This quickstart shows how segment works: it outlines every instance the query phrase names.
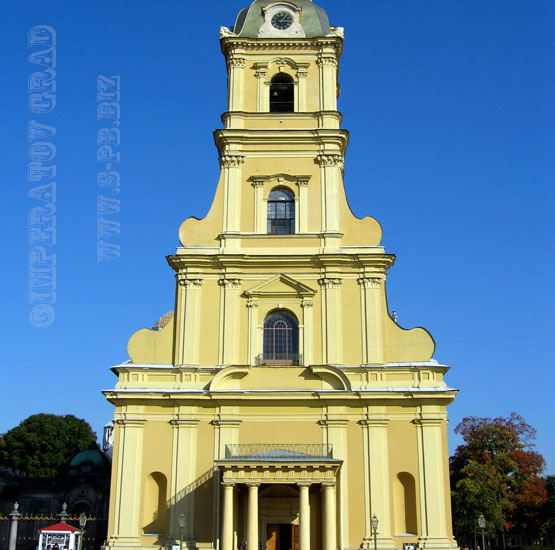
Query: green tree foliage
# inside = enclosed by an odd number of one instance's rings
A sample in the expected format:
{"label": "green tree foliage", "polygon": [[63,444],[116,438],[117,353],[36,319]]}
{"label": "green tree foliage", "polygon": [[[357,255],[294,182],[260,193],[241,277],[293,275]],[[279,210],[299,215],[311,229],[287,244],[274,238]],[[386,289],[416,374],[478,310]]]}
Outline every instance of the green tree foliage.
{"label": "green tree foliage", "polygon": [[545,480],[541,475],[545,467],[543,456],[531,449],[536,432],[521,416],[513,412],[509,417],[487,418],[467,417],[456,427],[455,432],[462,435],[464,443],[458,447],[450,460],[453,518],[456,533],[470,535],[476,531],[478,516],[483,513],[487,522],[487,533],[490,537],[515,525],[521,530],[539,532],[541,512],[547,499]]}
{"label": "green tree foliage", "polygon": [[72,415],[60,416],[42,413],[30,416],[15,427],[0,436],[0,463],[23,470],[36,477],[52,477],[60,473],[69,460],[79,451],[89,448],[96,440],[96,436],[91,427],[85,420],[79,419]]}

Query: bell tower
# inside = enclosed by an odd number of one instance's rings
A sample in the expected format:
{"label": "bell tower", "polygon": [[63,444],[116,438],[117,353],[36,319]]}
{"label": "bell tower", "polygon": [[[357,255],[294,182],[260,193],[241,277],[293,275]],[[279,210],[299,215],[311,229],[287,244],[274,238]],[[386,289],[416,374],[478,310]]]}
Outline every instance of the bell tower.
{"label": "bell tower", "polygon": [[338,79],[344,29],[330,26],[326,12],[309,0],[255,0],[240,12],[233,28],[220,28],[220,43],[227,67],[227,109],[222,116],[223,127],[213,132],[221,170],[212,205],[205,218],[187,217],[179,229],[180,248],[166,259],[175,273],[175,311],[164,315],[152,329],[138,330],[128,342],[129,361],[112,368],[119,378],[115,389],[104,393],[115,406],[112,497],[108,547],[177,547],[181,537],[190,548],[235,550],[239,547],[304,550],[373,547],[372,517],[379,518],[379,550],[400,549],[406,544],[437,550],[455,550],[450,518],[446,423],[446,407],[457,395],[443,380],[448,367],[433,360],[434,340],[424,328],[402,329],[387,311],[386,275],[396,259],[381,246],[382,229],[374,217],[356,218],[348,205],[343,178],[348,132],[341,128]]}

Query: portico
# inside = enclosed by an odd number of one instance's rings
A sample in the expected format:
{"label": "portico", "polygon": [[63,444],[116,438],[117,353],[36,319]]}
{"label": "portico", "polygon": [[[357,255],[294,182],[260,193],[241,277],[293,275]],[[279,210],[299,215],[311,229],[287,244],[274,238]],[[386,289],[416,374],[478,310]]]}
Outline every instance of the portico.
{"label": "portico", "polygon": [[221,473],[222,501],[220,550],[234,550],[246,542],[247,548],[258,548],[260,544],[269,550],[309,550],[316,547],[332,550],[337,547],[336,507],[337,503],[336,485],[342,461],[333,459],[330,446],[326,445],[227,445],[226,453],[227,458],[215,461]]}

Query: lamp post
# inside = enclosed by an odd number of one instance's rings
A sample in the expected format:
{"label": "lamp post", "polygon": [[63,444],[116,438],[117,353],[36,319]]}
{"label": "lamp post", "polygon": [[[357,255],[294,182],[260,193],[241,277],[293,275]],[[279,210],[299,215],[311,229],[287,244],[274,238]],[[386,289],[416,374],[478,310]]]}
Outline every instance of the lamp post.
{"label": "lamp post", "polygon": [[377,532],[378,524],[378,520],[375,514],[374,514],[371,521],[372,530],[374,542],[374,550],[377,550],[377,538],[378,530]]}
{"label": "lamp post", "polygon": [[183,536],[183,532],[185,524],[185,517],[184,513],[181,513],[178,519],[179,526],[180,530],[180,550],[182,550]]}
{"label": "lamp post", "polygon": [[478,524],[481,530],[482,540],[482,550],[486,550],[485,547],[485,535],[486,521],[483,512],[478,519]]}
{"label": "lamp post", "polygon": [[83,540],[84,534],[84,530],[87,520],[86,514],[83,512],[80,513],[79,520],[80,533],[79,544],[79,550],[82,550]]}

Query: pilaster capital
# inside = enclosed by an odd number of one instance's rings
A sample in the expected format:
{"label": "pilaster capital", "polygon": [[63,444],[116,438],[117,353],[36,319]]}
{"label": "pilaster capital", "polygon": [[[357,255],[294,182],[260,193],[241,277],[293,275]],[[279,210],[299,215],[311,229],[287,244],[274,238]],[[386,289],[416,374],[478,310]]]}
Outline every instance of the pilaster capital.
{"label": "pilaster capital", "polygon": [[265,78],[267,73],[267,69],[265,68],[258,68],[255,73],[255,77],[260,80],[266,79]]}
{"label": "pilaster capital", "polygon": [[250,298],[247,300],[247,305],[246,303],[247,308],[257,308],[259,305],[258,299]]}
{"label": "pilaster capital", "polygon": [[311,299],[303,299],[301,306],[303,308],[309,308],[313,307],[313,300]]}
{"label": "pilaster capital", "polygon": [[241,57],[234,57],[236,56],[228,58],[228,62],[229,66],[231,66],[235,68],[245,68],[246,63],[246,59]]}
{"label": "pilaster capital", "polygon": [[318,283],[322,288],[327,289],[336,289],[341,287],[342,283],[342,279],[338,278],[322,278],[318,280]]}
{"label": "pilaster capital", "polygon": [[117,425],[124,427],[129,427],[142,428],[146,422],[146,420],[144,419],[136,419],[126,418],[124,419],[116,419],[112,422]]}
{"label": "pilaster capital", "polygon": [[260,482],[247,482],[246,485],[250,489],[254,489],[255,487],[257,490],[260,485]]}
{"label": "pilaster capital", "polygon": [[378,277],[361,277],[357,279],[357,281],[360,286],[364,288],[380,288],[381,285],[383,281],[383,279]]}
{"label": "pilaster capital", "polygon": [[319,67],[330,66],[336,67],[338,66],[338,62],[337,58],[333,55],[331,54],[325,54],[321,53],[320,55],[319,53],[317,60],[317,64]]}
{"label": "pilaster capital", "polygon": [[357,422],[362,426],[368,428],[380,428],[384,429],[388,427],[389,419],[381,418],[369,418],[365,419],[362,419]]}
{"label": "pilaster capital", "polygon": [[343,167],[344,163],[344,159],[342,155],[338,154],[332,154],[322,153],[317,155],[316,161],[320,167],[329,167],[338,166]]}
{"label": "pilaster capital", "polygon": [[264,180],[253,179],[251,182],[251,184],[256,190],[256,188],[260,188],[264,186]]}
{"label": "pilaster capital", "polygon": [[308,74],[308,72],[307,70],[303,68],[299,68],[296,74],[298,79],[302,79],[307,78]]}
{"label": "pilaster capital", "polygon": [[176,278],[178,283],[181,287],[192,288],[198,288],[202,287],[203,283],[203,279],[197,278],[191,278],[189,279],[185,273],[177,273]]}
{"label": "pilaster capital", "polygon": [[182,428],[193,427],[197,427],[200,421],[197,419],[170,419],[169,424],[174,428],[178,428],[176,429]]}
{"label": "pilaster capital", "polygon": [[242,280],[237,278],[229,278],[231,279],[224,278],[220,278],[218,281],[219,286],[224,288],[227,289],[239,289],[242,284]]}
{"label": "pilaster capital", "polygon": [[296,183],[296,185],[300,188],[304,188],[308,187],[309,181],[309,179],[299,179]]}
{"label": "pilaster capital", "polygon": [[234,489],[236,484],[235,483],[235,482],[226,481],[222,481],[221,485],[225,488],[223,489]]}
{"label": "pilaster capital", "polygon": [[424,427],[422,428],[429,427],[440,427],[444,424],[444,419],[442,418],[421,418],[419,419],[414,419],[412,422],[416,425]]}
{"label": "pilaster capital", "polygon": [[220,165],[223,168],[237,167],[241,166],[244,162],[245,158],[243,155],[222,154],[219,159]]}
{"label": "pilaster capital", "polygon": [[295,484],[301,488],[309,488],[312,484],[312,482],[308,481],[299,481]]}

